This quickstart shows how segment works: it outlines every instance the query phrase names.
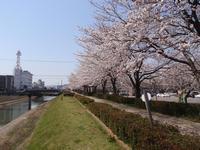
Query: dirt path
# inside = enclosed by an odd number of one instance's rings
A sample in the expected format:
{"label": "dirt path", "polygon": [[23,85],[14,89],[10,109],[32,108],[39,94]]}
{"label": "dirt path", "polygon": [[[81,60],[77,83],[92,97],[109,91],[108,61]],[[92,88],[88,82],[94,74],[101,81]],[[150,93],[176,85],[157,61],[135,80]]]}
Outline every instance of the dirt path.
{"label": "dirt path", "polygon": [[8,124],[2,127],[0,127],[0,150],[6,150],[15,149],[25,141],[31,134],[36,125],[37,122],[39,118],[47,108],[48,107],[48,103],[44,103],[36,108],[22,115]]}
{"label": "dirt path", "polygon": [[[200,136],[200,123],[198,123],[183,119],[166,115],[165,115],[158,113],[154,113],[153,111],[152,115],[154,120],[155,120],[162,124],[166,124],[171,125],[177,127],[181,134],[195,135]],[[104,103],[111,105],[116,108],[127,111],[132,113],[141,115],[143,117],[148,117],[146,110],[136,108],[122,104],[121,104],[114,102],[103,99],[101,99],[93,97],[88,97],[95,100],[95,102]]]}

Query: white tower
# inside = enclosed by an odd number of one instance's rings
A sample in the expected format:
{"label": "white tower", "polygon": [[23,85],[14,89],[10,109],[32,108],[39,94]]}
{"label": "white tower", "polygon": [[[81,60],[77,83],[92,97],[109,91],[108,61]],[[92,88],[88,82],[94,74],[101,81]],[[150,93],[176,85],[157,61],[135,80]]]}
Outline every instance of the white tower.
{"label": "white tower", "polygon": [[21,69],[20,62],[21,53],[20,50],[18,50],[16,55],[17,55],[16,70],[17,69]]}
{"label": "white tower", "polygon": [[17,59],[16,66],[14,72],[14,86],[18,91],[21,87],[21,81],[22,83],[21,79],[22,69],[20,63],[21,52],[18,50],[16,56],[17,54]]}

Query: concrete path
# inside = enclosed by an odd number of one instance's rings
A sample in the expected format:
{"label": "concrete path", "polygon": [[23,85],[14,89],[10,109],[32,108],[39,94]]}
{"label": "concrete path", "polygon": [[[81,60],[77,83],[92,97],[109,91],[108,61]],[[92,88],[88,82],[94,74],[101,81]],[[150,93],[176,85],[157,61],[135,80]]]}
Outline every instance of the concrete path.
{"label": "concrete path", "polygon": [[[165,115],[158,113],[154,113],[153,111],[152,115],[154,120],[155,120],[162,124],[166,124],[171,125],[175,127],[177,127],[181,134],[195,135],[200,136],[200,123],[198,123],[183,119],[166,115]],[[123,110],[127,112],[132,112],[130,113],[138,114],[145,118],[148,117],[146,110],[142,109],[140,109],[125,105],[103,99],[101,99],[93,97],[88,97],[95,100],[95,102],[103,103],[111,105],[116,108]]]}

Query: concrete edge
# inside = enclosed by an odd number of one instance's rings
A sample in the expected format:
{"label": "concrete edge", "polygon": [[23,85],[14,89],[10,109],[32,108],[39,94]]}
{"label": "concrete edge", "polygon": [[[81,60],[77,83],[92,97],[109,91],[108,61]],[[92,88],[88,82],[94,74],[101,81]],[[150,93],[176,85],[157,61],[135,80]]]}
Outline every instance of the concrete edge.
{"label": "concrete edge", "polygon": [[92,116],[95,120],[95,122],[96,120],[98,124],[99,123],[102,128],[106,131],[109,136],[113,137],[118,145],[124,150],[131,150],[131,147],[126,144],[121,140],[117,137],[118,136],[114,134],[111,129],[106,126],[103,122],[90,111],[89,110],[89,109],[82,104],[79,100],[75,98],[81,106],[82,107],[85,109],[86,109],[87,113]]}
{"label": "concrete edge", "polygon": [[19,122],[23,122],[22,121],[27,119],[29,115],[30,115],[35,112],[42,107],[44,107],[50,103],[48,102],[46,102],[42,104],[38,106],[38,107],[26,112],[13,120],[7,124],[3,126],[0,127],[0,138],[1,136],[5,136],[17,125],[21,123]]}
{"label": "concrete edge", "polygon": [[[8,101],[0,102],[0,108],[3,106],[5,106],[17,104],[23,102],[28,101],[28,97],[24,97],[19,99],[13,100]],[[34,97],[30,100],[32,100],[36,99],[36,97]]]}

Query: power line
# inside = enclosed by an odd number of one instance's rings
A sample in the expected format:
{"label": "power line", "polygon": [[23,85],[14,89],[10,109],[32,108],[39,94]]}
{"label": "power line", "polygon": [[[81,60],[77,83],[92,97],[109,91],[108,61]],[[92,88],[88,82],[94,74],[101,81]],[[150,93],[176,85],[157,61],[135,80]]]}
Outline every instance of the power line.
{"label": "power line", "polygon": [[[31,62],[46,63],[74,63],[77,61],[71,61],[57,60],[43,60],[37,59],[39,60],[35,59],[23,59],[21,60],[27,62]],[[14,59],[0,58],[0,61],[17,61]]]}
{"label": "power line", "polygon": [[44,79],[51,80],[55,80],[58,79],[56,80],[66,79],[70,76],[68,75],[33,75],[33,78],[36,79]]}
{"label": "power line", "polygon": [[67,78],[34,78],[34,80],[40,80],[38,79],[45,80],[67,80]]}
{"label": "power line", "polygon": [[70,75],[34,75],[33,73],[33,76],[38,76],[51,77],[68,77]]}
{"label": "power line", "polygon": [[74,63],[74,61],[66,61],[60,60],[62,61],[52,60],[33,60],[29,59],[31,60],[26,59],[22,59],[22,61],[31,62],[38,62],[51,63]]}

